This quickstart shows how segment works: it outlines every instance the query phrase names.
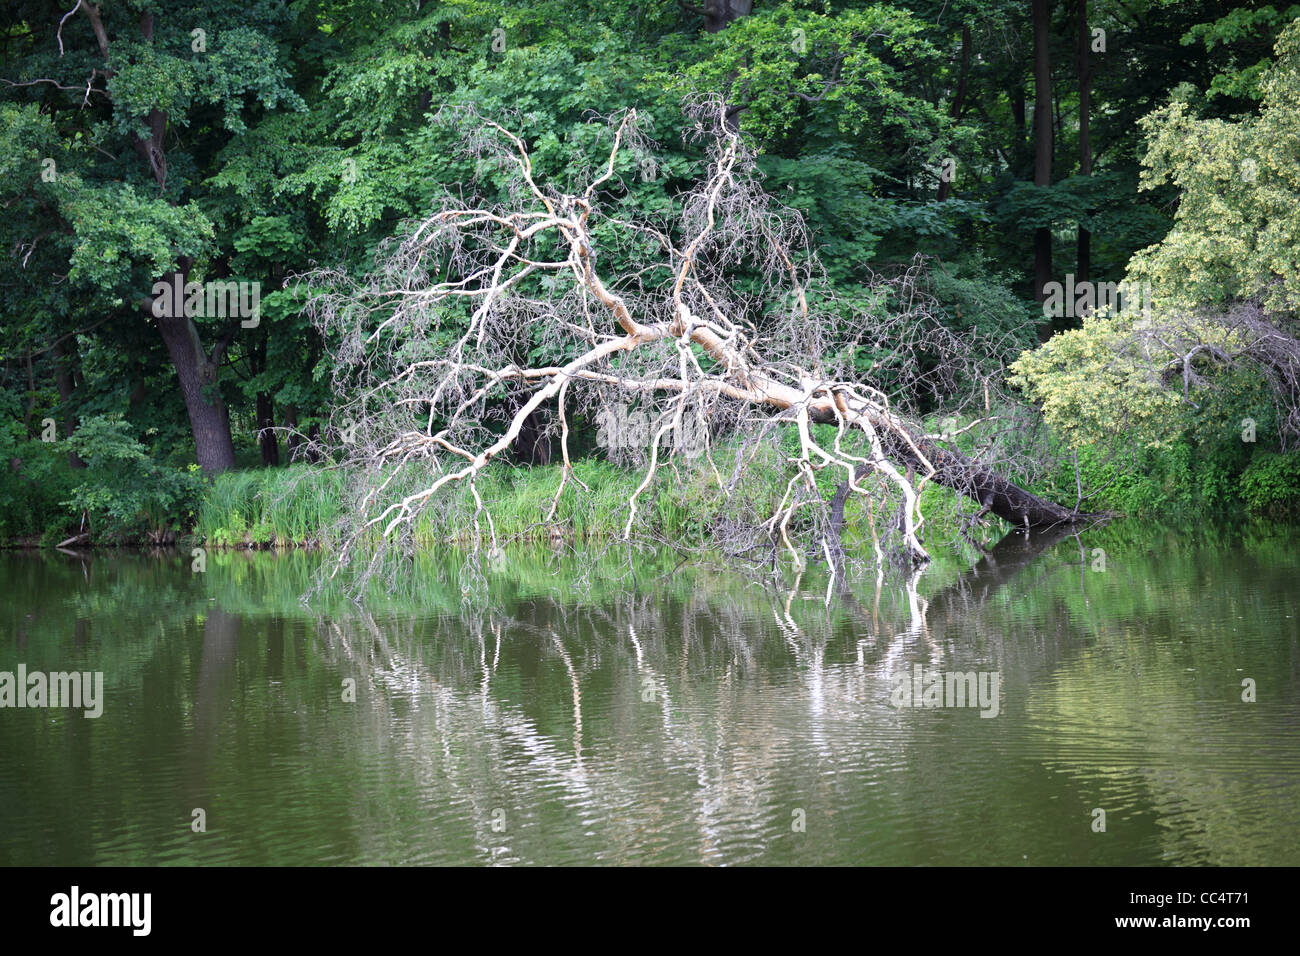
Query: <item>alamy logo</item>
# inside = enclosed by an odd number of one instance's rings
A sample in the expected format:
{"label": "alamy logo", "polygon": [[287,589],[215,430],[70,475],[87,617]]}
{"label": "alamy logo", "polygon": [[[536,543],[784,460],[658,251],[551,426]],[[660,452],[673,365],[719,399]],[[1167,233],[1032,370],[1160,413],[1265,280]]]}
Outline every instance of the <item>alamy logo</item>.
{"label": "alamy logo", "polygon": [[1000,672],[945,672],[923,669],[922,665],[916,663],[911,671],[895,672],[891,678],[890,702],[897,708],[979,707],[981,719],[996,717],[1000,711]]}
{"label": "alamy logo", "polygon": [[99,718],[103,709],[103,672],[54,672],[28,671],[25,664],[19,664],[16,672],[0,670],[0,708],[31,708],[66,707],[83,709],[86,718]]}
{"label": "alamy logo", "polygon": [[[658,430],[647,411],[630,409],[622,404],[602,409],[596,416],[598,445],[609,450],[648,450]],[[708,445],[708,427],[694,409],[687,409],[682,412],[680,420],[671,420],[661,442],[688,459],[702,455]]]}
{"label": "alamy logo", "polygon": [[1151,288],[1149,282],[1100,282],[1084,281],[1076,283],[1074,274],[1067,274],[1065,284],[1053,281],[1044,284],[1043,315],[1050,317],[1082,317],[1099,309],[1108,308],[1117,313],[1141,312],[1143,316],[1149,318],[1151,314]]}
{"label": "alamy logo", "polygon": [[260,322],[260,282],[228,281],[189,282],[182,285],[180,274],[176,274],[169,280],[160,280],[154,284],[152,312],[155,317],[241,318],[241,327],[254,329]]}
{"label": "alamy logo", "polygon": [[56,927],[131,927],[135,936],[148,936],[151,930],[151,893],[81,893],[78,886],[73,885],[69,893],[56,893],[51,898],[50,925]]}

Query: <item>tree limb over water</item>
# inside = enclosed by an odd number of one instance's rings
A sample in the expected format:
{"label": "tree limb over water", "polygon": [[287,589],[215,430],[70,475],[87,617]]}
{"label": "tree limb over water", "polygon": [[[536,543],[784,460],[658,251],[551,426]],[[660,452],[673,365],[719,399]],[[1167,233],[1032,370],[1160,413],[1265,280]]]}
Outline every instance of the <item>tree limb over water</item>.
{"label": "tree limb over water", "polygon": [[[580,493],[571,462],[570,421],[635,403],[648,412],[644,446],[610,450],[610,457],[643,466],[643,478],[627,500],[623,537],[631,537],[646,491],[665,468],[692,457],[711,472],[719,497],[737,494],[744,471],[788,429],[798,437],[794,452],[783,457],[784,494],[777,506],[750,527],[717,530],[718,546],[736,552],[762,546],[784,550],[801,569],[812,556],[834,560],[847,499],[867,505],[877,561],[890,550],[915,567],[930,560],[922,541],[921,492],[929,482],[953,490],[1015,526],[1044,527],[1075,522],[1080,515],[1023,489],[987,463],[1008,447],[992,438],[975,457],[958,449],[955,433],[927,434],[906,402],[927,389],[958,413],[979,405],[968,396],[982,394],[986,422],[1001,381],[996,345],[958,337],[927,314],[908,275],[883,283],[874,308],[832,302],[802,220],[762,191],[751,154],[717,98],[703,98],[687,107],[706,151],[706,175],[694,188],[674,198],[666,222],[619,218],[627,176],[653,169],[654,158],[635,109],[615,118],[603,163],[563,191],[541,178],[525,140],[496,122],[462,114],[467,153],[477,164],[480,194],[445,198],[441,209],[380,250],[373,275],[356,284],[341,270],[312,274],[314,318],[336,350],[338,392],[361,396],[335,414],[345,464],[363,478],[349,507],[335,574],[371,544],[406,543],[422,513],[461,485],[474,497],[472,540],[499,551],[491,510],[475,483],[490,462],[505,455],[540,410],[553,409],[563,472],[546,520],[554,519],[562,495]],[[841,494],[828,502],[816,479],[825,470],[842,474]],[[859,347],[874,357],[863,375]],[[950,404],[961,382],[968,401]]]}

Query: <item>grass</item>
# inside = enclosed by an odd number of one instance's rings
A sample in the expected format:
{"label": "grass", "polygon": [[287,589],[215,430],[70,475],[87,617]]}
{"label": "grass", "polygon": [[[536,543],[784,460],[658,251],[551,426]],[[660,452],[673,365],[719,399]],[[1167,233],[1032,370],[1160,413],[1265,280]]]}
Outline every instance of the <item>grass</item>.
{"label": "grass", "polygon": [[[595,459],[577,460],[551,521],[546,520],[563,478],[562,466],[523,467],[495,461],[477,478],[476,487],[500,540],[524,542],[563,539],[613,538],[624,533],[631,497],[646,475],[644,467],[626,467]],[[251,547],[332,546],[346,488],[344,472],[303,465],[286,468],[230,471],[215,478],[197,510],[195,535],[210,547]],[[794,449],[773,445],[762,448],[729,498],[721,494],[714,471],[701,460],[685,465],[662,464],[653,482],[638,496],[635,531],[691,545],[705,544],[719,521],[759,524],[775,511],[785,493],[789,470],[782,458]],[[476,505],[469,485],[457,483],[446,487],[435,504],[420,513],[411,531],[418,547],[448,543],[471,544],[475,538]],[[396,480],[385,497],[389,502],[427,486],[436,473],[412,466]],[[826,498],[842,476],[826,472],[819,478]],[[724,448],[714,457],[724,475],[728,473],[727,452]],[[487,516],[479,513],[477,533],[487,540]]]}
{"label": "grass", "polygon": [[262,469],[229,471],[217,476],[208,488],[198,508],[194,532],[208,547],[297,547],[326,545],[325,535],[337,518],[342,495],[342,477],[339,472],[306,465],[298,465],[280,469]]}
{"label": "grass", "polygon": [[[623,534],[629,514],[628,501],[645,476],[645,467],[624,467],[600,459],[577,460],[552,520],[546,521],[562,479],[562,466],[521,467],[505,462],[492,463],[475,483],[500,543],[587,542],[616,539]],[[199,509],[195,533],[205,546],[214,549],[318,547],[328,550],[337,544],[343,496],[349,492],[343,472],[302,465],[285,468],[226,472],[215,479]],[[776,442],[760,450],[729,497],[721,494],[714,471],[703,461],[661,468],[652,484],[640,494],[633,532],[639,540],[659,540],[690,549],[714,547],[720,526],[757,527],[776,511],[785,493],[790,471],[785,457],[795,450]],[[410,531],[416,550],[430,552],[475,544],[476,506],[468,484],[449,485],[437,503],[420,514]],[[956,499],[944,489],[929,487],[924,496],[928,541],[934,559],[967,563],[976,553],[958,539],[954,516]],[[865,508],[849,507],[845,513],[844,544],[865,555],[870,549]],[[396,480],[386,499],[392,501],[427,486],[434,474],[411,469]],[[827,469],[818,474],[819,494],[827,501],[844,474]],[[790,525],[792,538],[800,540],[808,512],[803,510]],[[715,460],[724,477],[730,474],[727,449],[719,449]],[[477,515],[479,543],[488,542],[487,516]],[[1000,535],[997,528],[988,528],[989,543]]]}
{"label": "grass", "polygon": [[[307,466],[225,472],[213,481],[199,506],[194,533],[208,547],[331,547],[345,489],[343,473]],[[561,466],[517,467],[504,463],[493,464],[479,477],[476,487],[500,539],[511,541],[545,541],[560,536],[578,539],[615,537],[623,532],[628,512],[628,501],[643,477],[643,472],[596,460],[575,461],[571,477],[551,521],[546,520],[562,478]],[[702,475],[686,476],[665,468],[660,478],[638,498],[638,526],[678,540],[699,540],[705,530],[698,510],[717,494],[703,486]],[[413,528],[414,541],[422,547],[440,543],[473,543],[476,506],[469,486],[457,484],[434,506],[421,513]],[[396,494],[416,491],[430,476],[414,470],[403,478]],[[487,518],[479,515],[479,533],[487,539]]]}

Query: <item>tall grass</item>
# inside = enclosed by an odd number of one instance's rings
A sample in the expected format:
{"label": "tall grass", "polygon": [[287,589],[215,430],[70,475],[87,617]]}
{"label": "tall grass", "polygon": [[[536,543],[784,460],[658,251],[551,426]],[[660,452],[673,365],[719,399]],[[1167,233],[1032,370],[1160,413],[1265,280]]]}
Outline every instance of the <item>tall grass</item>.
{"label": "tall grass", "polygon": [[[220,474],[209,487],[197,512],[195,535],[210,548],[332,546],[349,477],[341,471],[300,465],[287,468],[233,471]],[[561,466],[523,467],[501,462],[490,465],[475,484],[500,542],[611,538],[622,534],[628,518],[630,498],[644,477],[644,469],[623,467],[600,460],[574,461],[573,471],[550,521],[546,520],[563,477]],[[726,516],[750,518],[770,515],[784,495],[786,478],[775,460],[781,449],[769,449],[774,460],[749,469],[739,490],[722,496],[711,468],[663,466],[650,486],[638,497],[635,530],[691,545],[704,543],[714,522]],[[457,483],[437,503],[420,514],[411,532],[418,547],[449,543],[472,544],[475,536],[476,506],[469,486]],[[390,498],[418,490],[431,476],[410,468],[389,490]],[[486,541],[489,534],[487,515],[477,515],[479,540]]]}
{"label": "tall grass", "polygon": [[[316,547],[327,549],[337,545],[345,495],[356,493],[349,473],[305,464],[286,468],[226,472],[216,478],[198,510],[195,534],[206,546],[215,548]],[[591,459],[574,461],[572,473],[551,519],[547,520],[563,476],[561,465],[526,467],[498,461],[486,467],[475,484],[500,544],[611,539],[622,536],[629,517],[629,500],[645,476],[644,467],[627,467]],[[779,507],[789,479],[787,456],[795,450],[783,438],[755,452],[750,448],[738,485],[725,495],[711,466],[703,460],[661,466],[653,482],[639,496],[632,532],[640,539],[657,539],[692,548],[713,546],[719,527],[754,528],[765,522]],[[490,532],[487,513],[478,513],[470,486],[457,483],[445,488],[438,501],[419,514],[410,532],[415,548],[426,551],[437,546],[487,544]],[[941,552],[955,544],[954,503],[950,491],[926,488],[927,531]],[[849,548],[868,548],[869,536],[865,508],[855,504],[845,511],[844,542]],[[434,475],[412,467],[396,478],[385,494],[388,501],[419,491]],[[817,475],[819,494],[828,501],[844,472],[825,469]],[[737,450],[718,449],[714,459],[724,478],[730,476]],[[801,537],[805,512],[797,512],[790,529],[793,537]],[[877,513],[877,522],[888,521],[888,509]],[[371,533],[376,543],[380,533],[377,526]]]}
{"label": "tall grass", "polygon": [[281,469],[263,469],[231,471],[218,475],[209,487],[197,511],[195,535],[210,547],[275,547],[328,546],[327,535],[337,519],[341,502],[343,477],[339,471],[304,465],[296,465]]}

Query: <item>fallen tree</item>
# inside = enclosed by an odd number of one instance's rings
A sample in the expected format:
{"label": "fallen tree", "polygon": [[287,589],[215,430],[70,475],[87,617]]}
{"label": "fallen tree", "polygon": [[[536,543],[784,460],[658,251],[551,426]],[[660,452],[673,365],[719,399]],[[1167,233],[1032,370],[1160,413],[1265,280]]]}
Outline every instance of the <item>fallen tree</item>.
{"label": "fallen tree", "polygon": [[[483,178],[506,183],[504,201],[447,196],[441,209],[380,250],[377,270],[359,283],[340,270],[311,275],[314,317],[335,350],[337,391],[349,399],[336,414],[345,462],[359,474],[335,574],[370,541],[405,540],[423,510],[460,484],[474,496],[474,538],[498,546],[490,508],[479,496],[474,481],[491,462],[507,453],[539,409],[550,408],[564,474],[546,519],[551,520],[562,495],[581,493],[570,459],[570,419],[635,403],[646,412],[644,442],[609,450],[612,457],[643,466],[644,478],[628,500],[624,537],[632,536],[643,494],[667,463],[685,455],[712,471],[720,496],[733,494],[744,470],[776,430],[794,429],[798,450],[786,458],[785,494],[770,514],[723,545],[738,552],[762,543],[785,550],[799,568],[819,553],[834,562],[846,498],[866,504],[877,560],[893,550],[913,565],[926,562],[920,494],[928,482],[948,488],[1016,526],[1040,528],[1074,521],[1080,516],[1015,484],[981,458],[959,451],[956,433],[929,434],[881,384],[860,380],[856,349],[866,348],[908,388],[964,378],[982,392],[984,417],[958,430],[964,434],[994,418],[990,372],[976,374],[978,345],[960,341],[930,317],[839,308],[829,299],[803,222],[763,193],[743,139],[726,122],[723,103],[706,98],[689,109],[707,156],[707,174],[695,188],[675,198],[674,214],[663,222],[618,217],[623,176],[653,167],[653,156],[633,110],[611,122],[609,151],[581,188],[555,190],[539,179],[525,141],[498,123],[463,115],[466,149],[476,157]],[[827,469],[844,477],[834,504],[818,491],[817,474]],[[916,357],[924,350],[932,369],[921,373]]]}

